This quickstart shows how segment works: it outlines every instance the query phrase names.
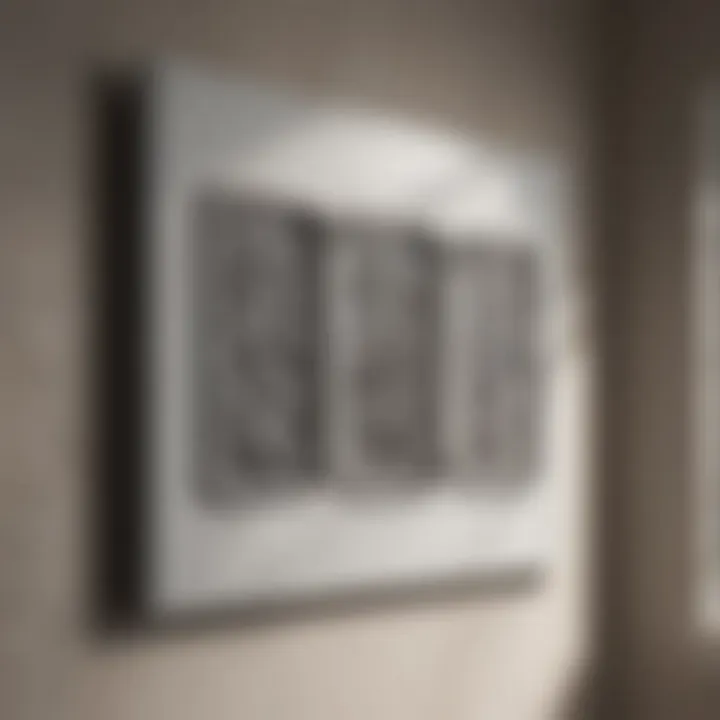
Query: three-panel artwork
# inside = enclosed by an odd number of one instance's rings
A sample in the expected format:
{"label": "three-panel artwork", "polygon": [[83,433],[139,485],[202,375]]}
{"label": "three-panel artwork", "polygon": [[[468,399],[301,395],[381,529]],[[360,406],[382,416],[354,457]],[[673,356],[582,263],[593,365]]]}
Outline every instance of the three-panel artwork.
{"label": "three-panel artwork", "polygon": [[[327,598],[345,598],[538,573],[547,558],[544,494],[549,471],[547,445],[551,420],[551,369],[548,352],[548,259],[541,221],[515,222],[525,212],[519,200],[501,215],[455,232],[420,215],[336,201],[345,186],[351,200],[359,187],[379,188],[393,151],[419,156],[433,145],[375,121],[343,125],[299,140],[297,129],[318,122],[318,114],[235,86],[177,73],[157,73],[114,105],[110,157],[115,172],[108,227],[116,298],[111,305],[110,445],[115,448],[108,496],[113,590],[126,610],[156,619],[238,608],[286,607]],[[382,132],[382,151],[359,160],[351,153],[359,142],[375,143]]]}
{"label": "three-panel artwork", "polygon": [[531,244],[482,242],[474,246],[453,246],[415,228],[386,226],[368,219],[327,222],[321,216],[268,201],[250,201],[223,192],[198,199],[193,248],[195,391],[195,436],[200,439],[194,469],[197,493],[208,504],[263,501],[283,493],[317,489],[343,498],[415,494],[455,482],[474,493],[474,486],[521,485],[532,480],[538,457],[538,411],[542,396],[538,334],[541,303],[538,252]]}

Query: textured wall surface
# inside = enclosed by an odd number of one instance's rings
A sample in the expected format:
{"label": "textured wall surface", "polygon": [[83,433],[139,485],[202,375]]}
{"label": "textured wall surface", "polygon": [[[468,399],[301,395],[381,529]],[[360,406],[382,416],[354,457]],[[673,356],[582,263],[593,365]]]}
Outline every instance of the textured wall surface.
{"label": "textured wall surface", "polygon": [[582,677],[588,641],[587,472],[584,448],[587,354],[579,333],[571,359],[568,402],[577,421],[578,443],[570,437],[564,470],[556,477],[558,549],[552,574],[543,587],[531,593],[467,598],[251,628],[231,625],[218,630],[111,643],[88,630],[88,528],[92,512],[86,468],[84,391],[89,362],[85,338],[92,279],[88,272],[89,214],[94,196],[88,181],[90,117],[85,95],[88,72],[97,59],[126,61],[162,55],[215,64],[224,71],[289,85],[312,94],[387,107],[475,135],[482,141],[549,153],[568,169],[574,194],[567,219],[577,243],[582,243],[590,132],[585,4],[574,0],[375,0],[344,2],[337,0],[142,0],[5,0],[0,6],[0,454],[0,713],[3,720],[148,720],[161,717],[176,720],[562,720]]}

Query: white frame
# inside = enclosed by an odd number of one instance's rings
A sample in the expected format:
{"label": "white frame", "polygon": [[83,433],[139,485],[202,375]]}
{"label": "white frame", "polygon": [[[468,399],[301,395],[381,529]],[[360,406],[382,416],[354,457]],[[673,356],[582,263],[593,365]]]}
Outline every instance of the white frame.
{"label": "white frame", "polygon": [[[476,145],[423,129],[407,121],[312,107],[246,86],[176,70],[159,69],[151,78],[151,191],[148,258],[151,273],[150,374],[151,418],[150,508],[147,532],[150,542],[147,605],[154,615],[311,598],[377,587],[420,584],[460,576],[492,577],[547,568],[552,553],[548,499],[549,482],[557,468],[563,433],[563,378],[557,374],[559,337],[564,319],[560,300],[565,283],[563,273],[562,180],[552,165],[481,153]],[[295,198],[298,192],[327,215],[366,211],[415,221],[419,214],[449,242],[470,242],[478,229],[499,238],[528,238],[540,244],[547,262],[548,453],[531,490],[480,496],[472,502],[451,490],[401,508],[360,510],[335,506],[320,494],[297,503],[209,517],[195,502],[193,483],[188,477],[192,445],[188,422],[192,415],[187,319],[189,308],[188,202],[198,184],[224,185],[237,191],[264,191]],[[427,204],[425,185],[460,175],[471,167],[493,202],[462,207],[462,192]],[[341,167],[337,157],[366,131],[376,144],[388,143],[405,175],[363,166],[363,147]],[[328,146],[322,163],[307,177],[308,159],[301,153]],[[381,186],[389,173],[399,191]],[[408,178],[420,177],[419,186],[408,186]],[[283,568],[274,574],[270,557]],[[500,185],[505,194],[488,192]]]}

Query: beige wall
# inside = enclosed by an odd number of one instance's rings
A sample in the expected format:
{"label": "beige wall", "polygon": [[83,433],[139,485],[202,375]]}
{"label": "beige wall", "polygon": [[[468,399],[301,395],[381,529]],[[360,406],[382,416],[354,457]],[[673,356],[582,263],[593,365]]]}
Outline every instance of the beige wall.
{"label": "beige wall", "polygon": [[[0,383],[0,638],[0,716],[4,720],[72,718],[76,720],[210,720],[560,720],[580,678],[588,643],[587,476],[582,446],[569,447],[564,470],[556,479],[559,553],[546,585],[532,593],[455,600],[251,629],[240,627],[114,644],[93,636],[87,629],[87,526],[91,513],[84,462],[82,380],[88,360],[82,340],[88,294],[85,270],[91,190],[86,186],[89,116],[83,102],[83,83],[91,58],[130,59],[165,54],[214,63],[231,72],[289,84],[317,94],[366,100],[476,133],[480,139],[549,152],[568,168],[575,194],[568,219],[578,244],[582,243],[590,143],[587,23],[579,0],[352,0],[93,0],[6,0],[0,4]],[[579,428],[583,428],[587,348],[580,333],[574,346],[571,397]]]}

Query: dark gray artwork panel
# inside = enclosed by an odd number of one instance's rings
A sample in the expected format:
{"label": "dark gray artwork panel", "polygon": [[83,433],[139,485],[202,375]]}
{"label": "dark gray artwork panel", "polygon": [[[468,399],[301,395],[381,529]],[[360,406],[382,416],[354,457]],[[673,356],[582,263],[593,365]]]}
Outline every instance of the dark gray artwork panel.
{"label": "dark gray artwork panel", "polygon": [[347,251],[351,256],[352,269],[348,290],[354,321],[351,329],[355,351],[347,388],[352,414],[353,442],[362,477],[372,485],[377,479],[393,484],[393,480],[425,484],[428,476],[436,471],[438,366],[438,295],[440,275],[437,248],[423,238],[378,227],[355,235]]}
{"label": "dark gray artwork panel", "polygon": [[470,337],[465,346],[469,359],[465,393],[469,403],[467,420],[471,429],[469,455],[472,467],[480,478],[491,478],[514,482],[523,482],[532,478],[537,468],[539,445],[539,407],[541,400],[541,362],[540,339],[541,307],[539,264],[536,250],[529,246],[500,245],[489,245],[462,251],[458,260],[463,266],[458,281],[468,284],[468,297],[471,303]]}
{"label": "dark gray artwork panel", "polygon": [[321,464],[319,359],[322,345],[320,268],[323,248],[318,224],[303,216],[280,207],[207,195],[198,202],[194,240],[197,409],[199,448],[196,470],[199,485],[207,496],[225,499],[238,494],[262,495],[283,488],[297,488],[315,481]]}

